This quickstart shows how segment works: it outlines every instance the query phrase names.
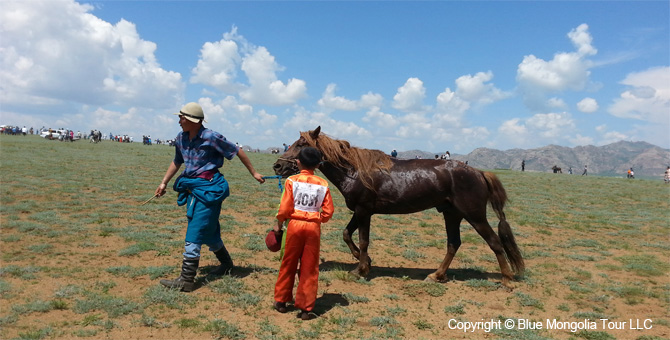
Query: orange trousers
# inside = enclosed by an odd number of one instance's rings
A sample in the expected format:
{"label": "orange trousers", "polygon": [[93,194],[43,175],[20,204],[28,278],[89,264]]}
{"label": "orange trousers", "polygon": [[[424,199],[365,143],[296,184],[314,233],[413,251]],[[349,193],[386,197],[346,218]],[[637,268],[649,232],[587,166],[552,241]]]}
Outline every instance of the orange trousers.
{"label": "orange trousers", "polygon": [[314,307],[316,299],[318,287],[319,263],[320,241],[320,223],[302,221],[291,219],[286,229],[286,238],[283,258],[280,267],[278,278],[275,287],[275,301],[280,302],[289,302],[293,300],[293,291],[295,276],[299,262],[300,264],[299,281],[295,298],[295,307],[305,311],[311,311]]}

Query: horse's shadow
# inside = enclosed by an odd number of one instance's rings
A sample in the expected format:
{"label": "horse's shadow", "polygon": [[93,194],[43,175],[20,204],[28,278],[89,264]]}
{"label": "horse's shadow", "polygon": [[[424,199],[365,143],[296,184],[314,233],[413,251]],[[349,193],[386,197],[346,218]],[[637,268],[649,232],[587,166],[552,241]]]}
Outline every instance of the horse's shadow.
{"label": "horse's shadow", "polygon": [[[372,280],[381,277],[389,277],[422,281],[430,274],[434,272],[434,269],[402,267],[389,267],[371,266],[370,272],[365,280]],[[476,269],[469,269],[449,269],[447,272],[447,278],[451,281],[466,281],[474,279],[489,280],[499,280],[502,278],[501,274],[484,272]],[[313,312],[319,315],[324,315],[337,306],[349,306],[349,301],[342,294],[336,293],[326,293],[318,297],[314,307]],[[265,267],[235,267],[230,275],[236,278],[244,278],[249,276],[256,272],[277,272],[277,269]],[[348,263],[333,261],[324,261],[319,266],[320,272],[324,272],[336,270],[343,270],[350,271],[356,268],[357,263]],[[202,267],[202,275],[197,278],[195,284],[195,289],[199,289],[222,278],[220,277],[208,275],[210,271],[214,270],[217,266],[216,265]]]}
{"label": "horse's shadow", "polygon": [[[414,280],[424,280],[427,276],[435,271],[435,269],[400,267],[382,267],[372,265],[370,271],[366,279],[371,280],[381,277],[387,277],[400,278]],[[474,279],[491,280],[501,280],[503,276],[499,273],[493,273],[485,272],[475,269],[464,268],[466,269],[449,269],[446,274],[448,280],[462,281],[466,281]],[[320,271],[343,270],[351,271],[356,268],[357,264],[331,261],[326,261],[321,263],[320,267]]]}

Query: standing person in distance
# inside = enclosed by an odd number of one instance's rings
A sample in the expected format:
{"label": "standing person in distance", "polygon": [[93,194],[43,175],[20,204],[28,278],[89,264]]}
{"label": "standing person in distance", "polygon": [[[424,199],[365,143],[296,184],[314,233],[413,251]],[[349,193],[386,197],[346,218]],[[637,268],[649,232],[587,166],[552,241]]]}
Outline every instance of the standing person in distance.
{"label": "standing person in distance", "polygon": [[281,231],[284,221],[289,219],[285,237],[284,253],[275,287],[274,300],[274,308],[284,314],[287,310],[286,303],[293,300],[293,287],[298,264],[300,265],[299,281],[295,297],[295,307],[301,310],[299,316],[302,320],[308,320],[312,318],[318,287],[319,263],[321,224],[327,222],[333,215],[334,207],[327,181],[315,175],[314,171],[321,161],[322,153],[313,147],[307,147],[301,150],[296,161],[300,173],[287,179],[277,215],[277,223],[274,227],[275,232]]}
{"label": "standing person in distance", "polygon": [[221,238],[220,231],[219,217],[223,200],[229,195],[228,183],[219,171],[223,164],[224,158],[230,160],[236,155],[254,178],[260,183],[264,183],[263,176],[256,171],[244,151],[219,133],[203,126],[204,116],[202,108],[199,104],[192,102],[187,104],[177,113],[182,130],[175,139],[175,155],[155,193],[157,197],[165,194],[167,185],[183,164],[185,168],[175,181],[173,189],[178,192],[178,206],[187,204],[187,215],[188,221],[181,273],[179,277],[173,280],[160,280],[161,285],[189,292],[194,289],[195,278],[199,264],[202,244],[208,245],[222,264],[209,274],[222,275],[230,272],[233,267],[233,262]]}

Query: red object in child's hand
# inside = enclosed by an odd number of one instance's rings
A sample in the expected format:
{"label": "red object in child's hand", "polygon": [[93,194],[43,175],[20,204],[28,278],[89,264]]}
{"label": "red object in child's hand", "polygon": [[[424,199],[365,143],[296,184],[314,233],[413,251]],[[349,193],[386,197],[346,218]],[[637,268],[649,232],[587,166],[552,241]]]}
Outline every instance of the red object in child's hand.
{"label": "red object in child's hand", "polygon": [[275,232],[274,230],[270,230],[267,235],[265,239],[265,242],[267,247],[270,251],[275,252],[279,251],[281,248],[281,244],[283,231]]}

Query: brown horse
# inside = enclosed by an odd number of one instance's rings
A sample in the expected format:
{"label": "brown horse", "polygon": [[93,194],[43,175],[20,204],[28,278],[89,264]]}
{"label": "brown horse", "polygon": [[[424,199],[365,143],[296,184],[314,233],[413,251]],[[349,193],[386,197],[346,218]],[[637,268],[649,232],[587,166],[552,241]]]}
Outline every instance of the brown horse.
{"label": "brown horse", "polygon": [[[446,255],[438,269],[427,277],[428,281],[447,282],[446,273],[461,243],[460,224],[463,219],[469,222],[495,253],[502,273],[502,284],[508,287],[513,275],[510,265],[517,274],[523,274],[525,265],[503,210],[507,196],[502,184],[493,173],[480,171],[459,161],[424,159],[402,160],[392,158],[380,151],[351,147],[347,141],[336,140],[320,133],[320,126],[313,131],[301,132],[300,137],[275,163],[273,167],[276,174],[285,177],[299,172],[295,161],[301,149],[308,146],[315,147],[322,152],[324,159],[319,169],[339,190],[344,197],[348,208],[355,213],[343,232],[344,240],[360,263],[351,273],[359,277],[365,277],[369,273],[371,261],[368,254],[370,222],[372,214],[407,214],[435,208],[443,214],[448,241]],[[497,236],[486,219],[486,207],[489,200],[499,219]],[[352,242],[352,234],[359,229],[359,247]]]}

